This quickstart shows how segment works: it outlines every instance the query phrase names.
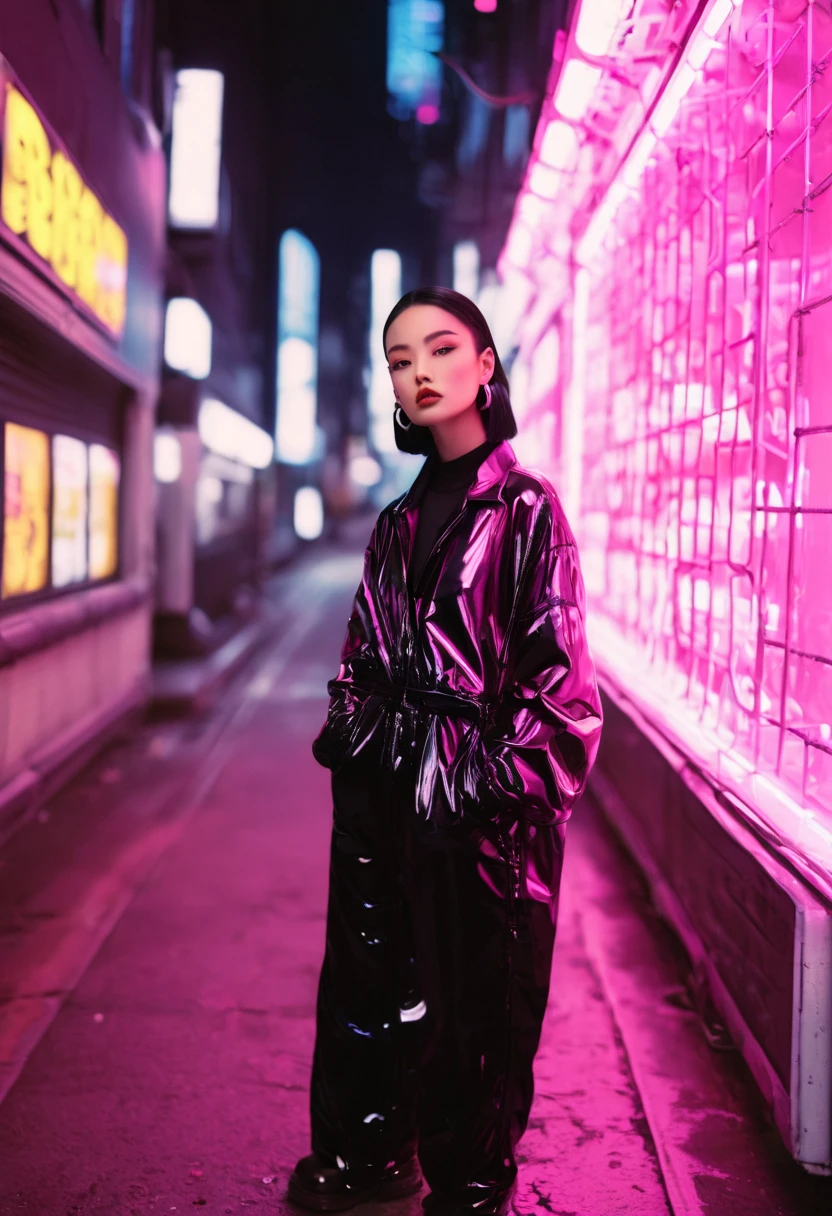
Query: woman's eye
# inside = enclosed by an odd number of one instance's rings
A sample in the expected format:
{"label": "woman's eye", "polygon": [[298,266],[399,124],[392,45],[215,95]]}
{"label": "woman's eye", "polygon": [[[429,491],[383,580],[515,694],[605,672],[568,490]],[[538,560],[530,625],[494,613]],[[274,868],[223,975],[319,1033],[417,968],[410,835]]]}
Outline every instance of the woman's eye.
{"label": "woman's eye", "polygon": [[456,348],[449,346],[444,346],[446,347],[438,348],[433,354],[439,355],[443,355],[448,353],[454,350]]}
{"label": "woman's eye", "polygon": [[399,370],[407,365],[409,361],[405,360],[400,360],[395,362],[391,365],[390,370],[392,371]]}

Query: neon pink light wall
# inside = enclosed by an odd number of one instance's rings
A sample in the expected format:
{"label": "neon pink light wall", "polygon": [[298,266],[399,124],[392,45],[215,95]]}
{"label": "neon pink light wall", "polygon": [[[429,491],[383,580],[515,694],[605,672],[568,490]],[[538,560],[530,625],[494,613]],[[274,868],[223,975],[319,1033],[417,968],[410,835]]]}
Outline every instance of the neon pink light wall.
{"label": "neon pink light wall", "polygon": [[832,122],[832,16],[817,2],[748,0],[725,29],[633,194],[614,214],[613,233],[591,269],[583,399],[583,467],[579,530],[592,608],[640,650],[646,677],[664,678],[722,744],[759,770],[774,774],[806,805],[832,810]]}

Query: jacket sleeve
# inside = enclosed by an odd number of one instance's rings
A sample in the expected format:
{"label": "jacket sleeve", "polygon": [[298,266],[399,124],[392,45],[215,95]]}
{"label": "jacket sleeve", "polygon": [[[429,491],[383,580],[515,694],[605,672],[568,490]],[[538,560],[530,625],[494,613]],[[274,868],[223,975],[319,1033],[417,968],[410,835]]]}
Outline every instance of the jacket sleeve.
{"label": "jacket sleeve", "polygon": [[330,698],[326,722],[312,745],[313,755],[320,764],[331,769],[337,768],[349,751],[360,724],[364,701],[354,695],[353,688],[357,672],[374,667],[374,651],[370,640],[373,635],[371,616],[371,600],[366,591],[368,577],[374,560],[375,531],[365,552],[363,574],[353,604],[342,649],[338,676],[328,682],[327,688]]}
{"label": "jacket sleeve", "polygon": [[556,499],[554,505],[547,501],[539,513],[526,554],[526,567],[518,590],[506,664],[506,679],[497,714],[494,735],[488,740],[486,770],[487,798],[494,804],[541,824],[565,820],[583,791],[599,744],[602,714],[595,673],[585,634],[585,593],[575,544]]}

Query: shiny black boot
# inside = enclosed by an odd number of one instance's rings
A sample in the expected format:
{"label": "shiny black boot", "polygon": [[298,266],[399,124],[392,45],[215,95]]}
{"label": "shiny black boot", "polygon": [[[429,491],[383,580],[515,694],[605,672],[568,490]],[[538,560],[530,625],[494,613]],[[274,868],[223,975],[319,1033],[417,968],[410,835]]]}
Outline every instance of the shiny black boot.
{"label": "shiny black boot", "polygon": [[348,1180],[348,1172],[335,1167],[323,1165],[317,1155],[313,1153],[301,1159],[297,1164],[288,1184],[288,1198],[295,1204],[311,1211],[327,1213],[344,1211],[366,1201],[389,1201],[407,1197],[418,1192],[423,1184],[416,1156],[399,1165],[390,1167],[374,1180],[359,1186],[352,1186]]}

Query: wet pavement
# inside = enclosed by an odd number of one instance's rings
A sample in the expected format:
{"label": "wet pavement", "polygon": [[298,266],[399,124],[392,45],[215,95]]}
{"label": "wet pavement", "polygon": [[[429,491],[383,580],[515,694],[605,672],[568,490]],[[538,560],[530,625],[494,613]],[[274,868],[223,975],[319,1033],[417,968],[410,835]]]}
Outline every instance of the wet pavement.
{"label": "wet pavement", "polygon": [[[286,601],[273,639],[210,715],[187,724],[149,724],[100,759],[10,843],[2,858],[0,907],[0,1072],[11,1085],[0,1107],[0,1216],[101,1213],[128,1216],[175,1212],[291,1211],[283,1195],[294,1160],[308,1151],[308,1091],[317,978],[323,947],[330,818],[329,775],[315,764],[308,749],[325,713],[325,683],[333,673],[361,559],[323,550],[302,562],[274,591]],[[669,1212],[772,1216],[832,1211],[830,1181],[807,1178],[788,1158],[738,1057],[711,1053],[685,995],[683,959],[645,901],[642,885],[595,807],[585,801],[570,824],[551,997],[536,1071],[537,1091],[530,1127],[520,1147],[521,1174],[515,1210],[561,1216],[664,1216]],[[419,1199],[364,1210],[416,1216]]]}

